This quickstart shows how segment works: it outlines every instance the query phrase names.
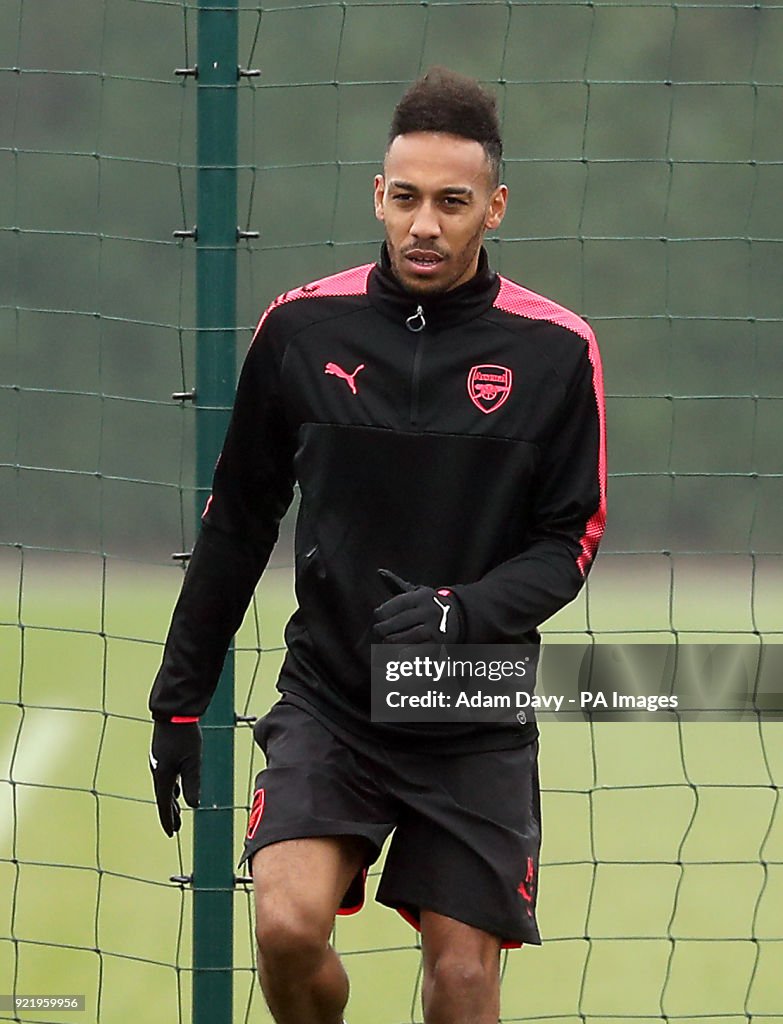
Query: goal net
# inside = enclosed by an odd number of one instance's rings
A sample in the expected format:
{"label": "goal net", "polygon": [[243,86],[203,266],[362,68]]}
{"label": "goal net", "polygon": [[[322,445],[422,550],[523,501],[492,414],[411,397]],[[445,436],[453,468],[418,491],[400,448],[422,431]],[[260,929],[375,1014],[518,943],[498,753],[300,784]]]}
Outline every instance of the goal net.
{"label": "goal net", "polygon": [[[772,3],[514,2],[241,2],[240,65],[262,72],[239,85],[239,227],[260,234],[238,248],[239,360],[260,312],[278,292],[377,256],[380,231],[370,200],[391,110],[407,84],[430,65],[443,64],[479,78],[497,94],[503,119],[509,214],[487,248],[497,270],[583,314],[596,330],[605,367],[609,448],[609,528],[583,595],[545,626],[548,642],[776,645],[783,620],[782,546],[783,306],[783,7]],[[194,82],[173,72],[195,65],[197,0],[4,0],[0,7],[0,900],[0,1021],[70,1021],[74,1013],[14,1007],[11,995],[85,994],[87,1020],[191,1021],[191,892],[168,879],[191,872],[192,815],[175,842],[159,830],[145,761],[150,731],[145,703],[182,575],[173,554],[190,550],[195,527],[193,407],[171,397],[194,388],[194,252],[191,240],[172,237],[195,226],[196,127]],[[508,954],[503,963],[502,1021],[783,1021],[780,995],[783,889],[782,735],[780,723],[755,715],[738,722],[548,722],[541,727],[544,834],[540,915],[544,946]],[[417,936],[396,915],[372,903],[376,871],[361,915],[338,922],[334,938],[354,983],[348,1020],[392,1024],[421,1022]],[[237,714],[262,715],[273,701],[284,623],[292,608],[291,514],[237,641]],[[250,895],[240,883],[236,897],[234,1021],[269,1021],[255,978]],[[253,776],[262,765],[247,728],[238,728],[235,835],[243,834]]]}

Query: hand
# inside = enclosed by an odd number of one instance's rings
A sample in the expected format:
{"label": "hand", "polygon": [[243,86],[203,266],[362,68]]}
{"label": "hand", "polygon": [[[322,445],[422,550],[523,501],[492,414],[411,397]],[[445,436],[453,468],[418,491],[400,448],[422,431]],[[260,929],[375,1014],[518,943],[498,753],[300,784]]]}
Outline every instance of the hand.
{"label": "hand", "polygon": [[202,743],[201,730],[197,719],[184,722],[155,722],[149,760],[160,822],[166,834],[170,837],[181,828],[181,815],[178,800],[180,789],[177,779],[181,778],[183,795],[186,802],[192,808],[198,807],[200,794],[200,772]]}
{"label": "hand", "polygon": [[421,643],[460,643],[463,631],[463,621],[461,608],[455,595],[447,588],[437,589],[411,584],[385,569],[380,569],[379,574],[389,590],[395,595],[375,609],[375,634],[384,643],[408,644]]}

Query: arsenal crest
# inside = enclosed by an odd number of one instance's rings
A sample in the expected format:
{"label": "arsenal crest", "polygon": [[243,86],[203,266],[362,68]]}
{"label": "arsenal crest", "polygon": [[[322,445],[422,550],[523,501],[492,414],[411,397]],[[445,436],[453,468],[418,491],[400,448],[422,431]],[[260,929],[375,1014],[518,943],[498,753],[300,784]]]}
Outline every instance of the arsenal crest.
{"label": "arsenal crest", "polygon": [[492,413],[502,406],[510,394],[512,386],[512,370],[506,367],[486,364],[472,367],[467,377],[467,388],[470,399],[479,410],[487,414]]}

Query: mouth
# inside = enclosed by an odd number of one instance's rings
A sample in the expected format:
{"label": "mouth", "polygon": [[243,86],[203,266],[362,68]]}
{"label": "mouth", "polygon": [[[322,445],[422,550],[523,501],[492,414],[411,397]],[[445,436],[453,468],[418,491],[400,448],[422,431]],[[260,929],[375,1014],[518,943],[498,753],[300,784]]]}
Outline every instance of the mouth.
{"label": "mouth", "polygon": [[406,260],[417,272],[424,273],[432,272],[444,261],[445,257],[436,251],[419,249],[413,249],[404,254]]}

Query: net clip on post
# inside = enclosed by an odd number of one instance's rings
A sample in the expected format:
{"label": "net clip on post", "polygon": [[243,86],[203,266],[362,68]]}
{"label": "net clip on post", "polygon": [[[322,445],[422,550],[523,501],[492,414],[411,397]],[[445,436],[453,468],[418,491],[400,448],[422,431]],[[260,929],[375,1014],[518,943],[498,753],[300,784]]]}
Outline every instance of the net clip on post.
{"label": "net clip on post", "polygon": [[176,884],[182,888],[187,885],[191,885],[193,881],[193,875],[174,875],[169,878],[169,882]]}
{"label": "net clip on post", "polygon": [[238,80],[242,78],[254,78],[261,77],[261,70],[259,69],[237,67],[237,76]]}
{"label": "net clip on post", "polygon": [[198,64],[191,67],[181,68],[175,68],[174,71],[175,76],[184,77],[192,77],[197,80],[198,76]]}
{"label": "net clip on post", "polygon": [[179,229],[172,232],[172,237],[179,239],[188,239],[197,240],[198,236],[197,226],[190,229]]}
{"label": "net clip on post", "polygon": [[196,397],[196,388],[189,389],[191,390],[172,393],[171,397],[172,401],[182,402],[195,401]]}
{"label": "net clip on post", "polygon": [[237,241],[248,239],[257,239],[261,236],[259,231],[242,229],[241,227],[237,227],[236,236]]}
{"label": "net clip on post", "polygon": [[172,560],[180,562],[184,564],[188,562],[191,557],[192,552],[176,552],[171,554],[171,558]]}

